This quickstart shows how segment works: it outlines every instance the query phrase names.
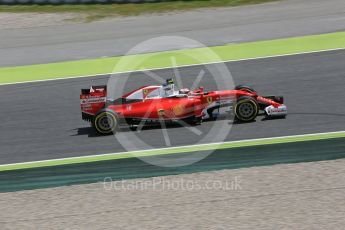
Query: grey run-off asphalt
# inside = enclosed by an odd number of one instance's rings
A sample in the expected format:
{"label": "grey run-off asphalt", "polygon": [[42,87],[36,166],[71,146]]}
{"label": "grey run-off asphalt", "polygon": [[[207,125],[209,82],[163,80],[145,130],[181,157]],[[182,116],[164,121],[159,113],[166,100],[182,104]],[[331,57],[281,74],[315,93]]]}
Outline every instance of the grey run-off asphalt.
{"label": "grey run-off asphalt", "polygon": [[[77,23],[58,25],[34,26],[40,23],[38,17],[42,20],[48,20],[43,16],[36,16],[32,19],[28,18],[23,29],[14,22],[10,30],[6,22],[2,28],[0,22],[0,53],[5,54],[0,56],[0,66],[11,66],[48,63],[53,62],[94,58],[122,55],[139,43],[148,39],[161,36],[182,36],[190,38],[209,46],[221,45],[231,43],[236,43],[306,35],[345,31],[345,19],[344,15],[345,1],[341,0],[286,0],[264,4],[225,8],[199,10],[158,15],[150,15],[119,18],[90,23]],[[172,46],[159,46],[154,49],[150,49],[144,52],[177,49]],[[27,23],[29,19],[33,23]]]}

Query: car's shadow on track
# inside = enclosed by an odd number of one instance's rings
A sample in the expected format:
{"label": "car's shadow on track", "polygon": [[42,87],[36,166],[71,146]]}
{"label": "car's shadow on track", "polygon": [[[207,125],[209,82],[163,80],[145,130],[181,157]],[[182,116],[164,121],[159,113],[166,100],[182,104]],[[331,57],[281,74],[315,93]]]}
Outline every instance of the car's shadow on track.
{"label": "car's shadow on track", "polygon": [[[95,129],[91,127],[80,127],[72,130],[77,132],[77,133],[70,136],[81,136],[86,135],[89,137],[94,137],[109,136],[113,134],[106,135],[97,133]],[[169,122],[168,122],[164,124],[166,128],[169,129],[183,128],[187,126],[194,127],[198,127],[198,125],[194,125],[185,123]],[[139,131],[139,132],[149,130],[163,129],[160,123],[155,123],[157,124],[144,125]],[[136,132],[138,131],[136,126],[131,127],[127,126],[125,126],[119,128],[118,132]],[[228,120],[228,118],[224,118],[222,117],[220,118],[214,119],[210,119],[203,121],[203,123],[207,123],[212,122],[223,120]],[[229,124],[237,124],[237,123],[230,120],[229,119]]]}
{"label": "car's shadow on track", "polygon": [[[70,136],[75,136],[86,135],[89,137],[93,137],[108,136],[113,134],[110,134],[106,135],[97,133],[95,129],[91,127],[80,127],[82,128],[73,129],[77,131],[77,133]],[[153,124],[149,125],[146,125],[142,127],[141,126],[140,132],[142,131],[151,130],[162,129],[162,126],[159,124]],[[118,131],[119,132],[136,132],[138,131],[136,126],[132,126],[134,127],[120,127]],[[166,123],[165,125],[167,129],[181,128],[186,127],[181,124],[175,123]]]}
{"label": "car's shadow on track", "polygon": [[70,136],[80,136],[87,135],[89,137],[99,137],[104,136],[106,135],[102,135],[98,133],[97,133],[95,129],[91,127],[80,127],[82,128],[73,129],[73,131],[77,131],[77,133]]}
{"label": "car's shadow on track", "polygon": [[[96,137],[109,136],[113,134],[110,134],[106,135],[97,133],[95,129],[91,127],[81,127],[73,130],[77,131],[77,133],[70,136],[81,136],[86,135],[89,137]],[[203,123],[216,122],[216,121],[227,120],[229,125],[240,125],[242,124],[255,122],[256,121],[247,122],[243,123],[243,122],[234,121],[233,119],[229,119],[229,117],[219,117],[216,119],[210,119],[203,121]],[[199,127],[196,125],[186,124],[182,124],[174,122],[169,122],[165,124],[165,125],[167,129],[170,129],[183,128],[187,126]],[[160,123],[156,123],[158,124],[152,124],[143,126],[139,131],[162,129],[162,127]],[[117,131],[120,132],[136,132],[138,131],[136,126],[131,127],[125,126],[127,127],[122,127]],[[257,120],[265,121],[267,120],[278,119],[282,119],[280,118],[270,118],[264,117],[260,119],[261,116],[264,116],[260,113]]]}
{"label": "car's shadow on track", "polygon": [[326,116],[344,117],[345,117],[345,114],[337,113],[322,113],[314,112],[316,113],[308,112],[310,113],[304,112],[300,112],[298,113],[289,113],[289,115],[311,115]]}
{"label": "car's shadow on track", "polygon": [[[289,113],[288,117],[289,116],[322,116],[326,116],[341,117],[345,117],[345,114],[335,113],[322,113],[314,112],[316,113],[310,112],[297,112],[293,113]],[[262,121],[266,121],[273,120],[286,119],[287,117],[288,116],[278,117],[267,117],[265,116],[260,120]],[[262,115],[260,114],[259,116],[264,116]]]}
{"label": "car's shadow on track", "polygon": [[278,120],[285,119],[287,118],[285,117],[265,117],[261,118],[261,121]]}

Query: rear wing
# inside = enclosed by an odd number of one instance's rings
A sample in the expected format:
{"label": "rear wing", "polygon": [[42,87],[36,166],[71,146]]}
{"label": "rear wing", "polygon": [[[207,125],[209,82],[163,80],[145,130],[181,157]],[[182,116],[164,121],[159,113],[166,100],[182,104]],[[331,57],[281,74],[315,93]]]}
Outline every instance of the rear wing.
{"label": "rear wing", "polygon": [[82,115],[83,120],[91,120],[92,116],[94,115],[105,106],[107,94],[107,86],[105,85],[102,85],[98,86],[93,86],[88,89],[81,89],[80,99],[80,103]]}

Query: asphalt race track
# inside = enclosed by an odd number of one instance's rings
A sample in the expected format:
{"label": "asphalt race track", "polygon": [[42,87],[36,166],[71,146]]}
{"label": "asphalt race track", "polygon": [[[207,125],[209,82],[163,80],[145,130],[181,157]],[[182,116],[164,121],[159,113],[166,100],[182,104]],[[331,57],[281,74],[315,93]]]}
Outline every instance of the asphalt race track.
{"label": "asphalt race track", "polygon": [[[99,77],[83,78],[36,83],[0,86],[1,97],[0,102],[3,111],[0,115],[1,124],[0,139],[1,152],[0,159],[0,164],[89,155],[125,151],[114,136],[99,136],[90,128],[88,123],[81,120],[79,106],[79,97],[80,89],[92,85],[107,84],[108,75]],[[290,115],[285,119],[273,120],[265,120],[259,117],[255,123],[239,124],[233,125],[231,131],[226,137],[225,141],[278,136],[336,131],[345,130],[345,64],[345,51],[336,51],[281,57],[227,63],[236,84],[247,83],[263,94],[277,94],[285,96]],[[194,144],[199,140],[200,136],[194,134],[184,127],[171,127],[167,129],[172,146]],[[125,130],[120,133],[134,133],[138,137],[154,147],[167,147],[160,129],[146,129],[139,133],[132,131]],[[143,73],[132,73],[126,86],[129,90],[145,84],[158,84],[149,77]],[[204,66],[181,67],[179,71],[183,78],[183,86],[189,86]],[[210,74],[207,70],[200,84],[211,90],[214,86]],[[206,122],[196,128],[205,134],[217,122]],[[173,76],[173,69],[153,71],[158,75],[167,78]]]}

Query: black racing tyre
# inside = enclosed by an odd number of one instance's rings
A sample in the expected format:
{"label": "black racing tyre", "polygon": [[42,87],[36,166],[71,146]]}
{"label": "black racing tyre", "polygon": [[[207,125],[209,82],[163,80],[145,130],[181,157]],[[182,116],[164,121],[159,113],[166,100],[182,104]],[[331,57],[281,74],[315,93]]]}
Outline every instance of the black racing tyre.
{"label": "black racing tyre", "polygon": [[108,134],[115,133],[118,128],[119,124],[119,120],[118,117],[113,111],[109,110],[103,110],[98,113],[95,116],[92,122],[93,123],[92,125],[96,130],[98,133],[103,134]]}
{"label": "black racing tyre", "polygon": [[251,87],[244,85],[237,85],[235,88],[235,90],[240,90],[245,91],[251,93],[256,93],[256,91]]}
{"label": "black racing tyre", "polygon": [[258,104],[254,98],[250,97],[247,97],[243,96],[245,97],[240,97],[234,107],[234,111],[235,117],[238,121],[245,122],[249,122],[255,120],[259,112],[259,108]]}

